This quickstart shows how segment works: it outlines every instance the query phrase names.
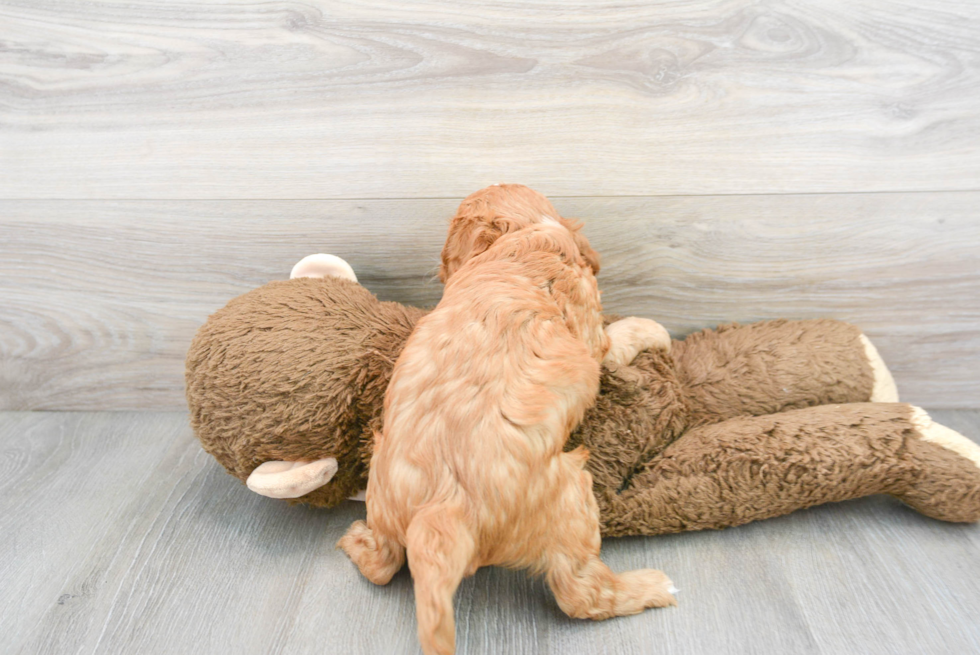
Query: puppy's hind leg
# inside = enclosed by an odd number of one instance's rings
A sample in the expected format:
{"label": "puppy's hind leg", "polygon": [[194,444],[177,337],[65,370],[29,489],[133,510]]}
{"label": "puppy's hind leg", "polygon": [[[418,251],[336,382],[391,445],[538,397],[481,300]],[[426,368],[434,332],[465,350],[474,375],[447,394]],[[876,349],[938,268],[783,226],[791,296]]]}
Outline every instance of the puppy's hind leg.
{"label": "puppy's hind leg", "polygon": [[562,610],[570,617],[601,620],[617,616],[636,614],[648,608],[677,605],[671,592],[674,586],[662,571],[651,569],[634,570],[618,574],[614,573],[596,556],[589,556],[581,559],[566,556],[551,558],[547,580]]}
{"label": "puppy's hind leg", "polygon": [[387,584],[405,562],[405,549],[394,539],[384,534],[374,531],[363,521],[355,521],[343,537],[337,542],[337,547],[342,549],[358,567],[362,574],[372,582],[379,585]]}
{"label": "puppy's hind leg", "polygon": [[[675,605],[673,584],[662,571],[650,569],[636,570],[618,574],[611,571],[599,558],[600,536],[597,506],[591,490],[591,475],[580,470],[568,480],[558,514],[551,523],[555,528],[546,557],[546,579],[563,611],[571,617],[597,620],[638,613],[647,608]],[[573,464],[575,451],[563,455]]]}
{"label": "puppy's hind leg", "polygon": [[463,578],[474,571],[475,541],[464,520],[463,512],[458,508],[439,505],[426,507],[414,517],[409,525],[406,536],[409,566],[414,580],[418,636],[425,655],[452,655],[455,651],[455,627],[453,609],[453,596]]}

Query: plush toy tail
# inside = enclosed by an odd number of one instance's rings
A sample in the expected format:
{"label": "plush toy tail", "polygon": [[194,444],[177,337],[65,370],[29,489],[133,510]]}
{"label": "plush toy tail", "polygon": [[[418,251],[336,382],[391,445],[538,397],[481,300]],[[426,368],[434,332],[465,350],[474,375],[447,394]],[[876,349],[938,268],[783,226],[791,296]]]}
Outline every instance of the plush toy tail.
{"label": "plush toy tail", "polygon": [[691,430],[668,447],[647,469],[633,478],[630,487],[618,496],[611,493],[599,498],[607,536],[663,533],[727,527],[784,514],[809,506],[878,494],[891,494],[927,516],[948,521],[971,522],[980,520],[980,447],[969,439],[931,421],[922,410],[902,403],[856,403],[814,407],[759,417],[742,417]]}

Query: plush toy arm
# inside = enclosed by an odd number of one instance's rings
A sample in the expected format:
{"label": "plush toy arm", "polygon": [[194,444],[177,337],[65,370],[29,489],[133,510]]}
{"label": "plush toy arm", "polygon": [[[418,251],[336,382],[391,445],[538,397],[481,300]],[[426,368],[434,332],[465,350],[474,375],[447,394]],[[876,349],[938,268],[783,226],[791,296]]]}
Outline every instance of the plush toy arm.
{"label": "plush toy arm", "polygon": [[682,433],[687,423],[687,412],[681,388],[673,374],[673,364],[670,353],[659,349],[649,349],[640,353],[632,365],[604,365],[599,394],[594,405],[570,437],[565,449],[583,446],[590,451],[588,466],[597,493],[604,489],[622,490],[634,473],[655,454],[660,452]]}
{"label": "plush toy arm", "polygon": [[980,445],[950,429],[933,422],[923,410],[900,403],[857,403],[848,405],[811,407],[763,417],[742,417],[694,429],[681,436],[632,479],[629,488],[617,495],[613,489],[598,495],[604,534],[609,536],[650,535],[701,529],[717,529],[784,514],[809,506],[881,493],[892,495],[929,517],[947,521],[972,522],[980,520]]}
{"label": "plush toy arm", "polygon": [[856,326],[833,320],[780,321],[762,322],[743,326],[729,325],[692,334],[683,341],[674,342],[672,351],[677,373],[691,408],[693,424],[705,424],[745,415],[761,416],[791,409],[821,405],[872,401],[879,402],[897,402],[898,396],[891,376],[874,347]]}
{"label": "plush toy arm", "polygon": [[671,347],[670,335],[665,328],[655,321],[648,319],[636,317],[628,317],[617,321],[606,327],[605,331],[610,340],[610,349],[602,362],[605,364],[629,365],[640,352],[652,348],[669,351]]}

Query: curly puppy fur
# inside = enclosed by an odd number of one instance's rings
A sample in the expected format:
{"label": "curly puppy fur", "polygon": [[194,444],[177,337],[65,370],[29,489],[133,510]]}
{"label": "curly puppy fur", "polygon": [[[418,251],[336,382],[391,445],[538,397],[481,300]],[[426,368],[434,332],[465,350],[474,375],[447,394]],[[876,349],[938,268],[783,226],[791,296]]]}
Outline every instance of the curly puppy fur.
{"label": "curly puppy fur", "polygon": [[600,258],[580,231],[581,224],[561,216],[545,196],[523,185],[507,184],[491,186],[474,193],[463,200],[450,224],[447,240],[442,251],[439,273],[440,280],[445,283],[463,263],[486,250],[502,235],[542,222],[557,222],[569,231],[580,254],[596,274],[600,269]]}
{"label": "curly puppy fur", "polygon": [[601,619],[674,603],[670,582],[661,571],[645,570],[616,575],[601,562],[599,518],[590,475],[584,469],[588,451],[562,452],[571,429],[578,424],[598,393],[601,360],[608,349],[594,271],[599,261],[575,225],[568,228],[548,204],[538,216],[479,216],[464,210],[453,220],[443,257],[443,276],[449,277],[442,301],[432,313],[420,320],[397,361],[385,399],[384,430],[377,438],[367,486],[367,523],[357,521],[339,543],[370,581],[386,584],[407,558],[415,581],[418,631],[424,653],[454,653],[455,637],[452,598],[462,578],[489,564],[527,569],[544,574],[562,609],[572,617]]}

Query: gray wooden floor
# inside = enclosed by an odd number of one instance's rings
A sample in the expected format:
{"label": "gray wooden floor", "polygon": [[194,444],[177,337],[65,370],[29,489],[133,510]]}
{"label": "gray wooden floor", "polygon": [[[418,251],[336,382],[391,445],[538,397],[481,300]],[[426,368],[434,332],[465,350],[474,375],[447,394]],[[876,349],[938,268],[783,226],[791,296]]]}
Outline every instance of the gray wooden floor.
{"label": "gray wooden floor", "polygon": [[[334,544],[351,522],[364,514],[363,505],[352,502],[332,511],[295,507],[251,494],[199,448],[182,413],[102,413],[0,412],[0,630],[3,653],[417,653],[411,579],[405,570],[386,588],[366,582]],[[927,519],[885,496],[817,508],[725,531],[605,541],[604,558],[615,569],[655,566],[666,570],[681,590],[677,607],[599,623],[566,619],[541,581],[499,569],[485,569],[465,581],[456,599],[459,653],[763,653],[980,653],[980,526],[947,524]],[[975,438],[980,434],[980,411],[934,411],[934,418]]]}

